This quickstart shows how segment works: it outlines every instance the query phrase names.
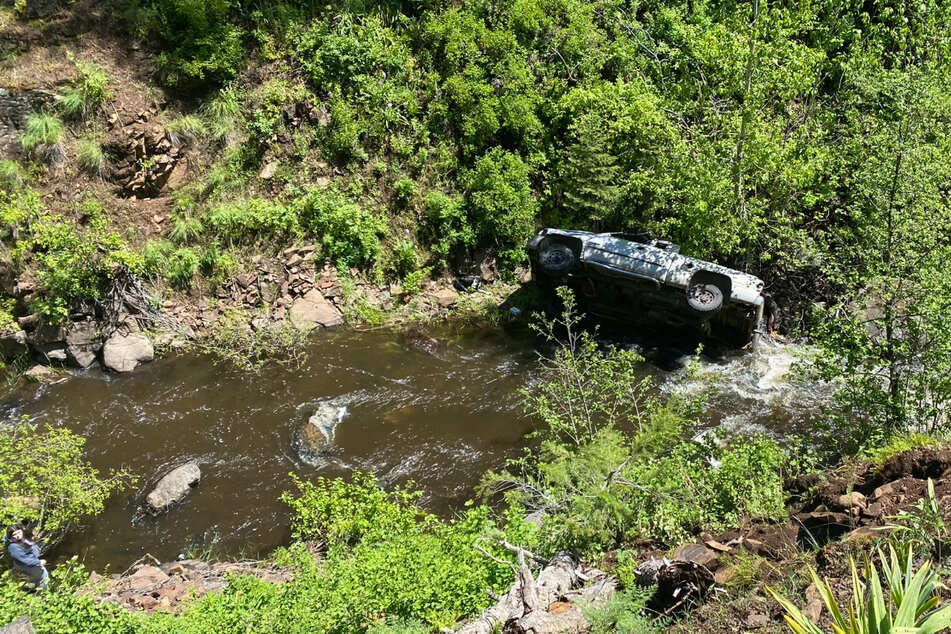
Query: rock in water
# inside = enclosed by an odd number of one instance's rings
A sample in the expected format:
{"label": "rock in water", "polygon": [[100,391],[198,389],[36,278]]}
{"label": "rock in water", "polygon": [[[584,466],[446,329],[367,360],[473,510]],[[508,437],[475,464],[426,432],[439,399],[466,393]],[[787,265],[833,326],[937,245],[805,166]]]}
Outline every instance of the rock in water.
{"label": "rock in water", "polygon": [[347,408],[343,406],[337,406],[326,402],[319,404],[315,412],[297,432],[297,443],[303,454],[319,454],[327,450],[333,443],[335,436],[335,429],[347,414]]}
{"label": "rock in water", "polygon": [[103,347],[103,362],[105,366],[117,372],[131,372],[139,363],[150,361],[154,358],[154,351],[151,341],[142,333],[133,333],[128,335],[114,334],[106,341]]}
{"label": "rock in water", "polygon": [[197,463],[191,462],[177,467],[162,478],[148,495],[146,499],[147,504],[153,511],[158,512],[165,510],[170,506],[184,498],[192,487],[197,485],[200,479],[200,470]]}

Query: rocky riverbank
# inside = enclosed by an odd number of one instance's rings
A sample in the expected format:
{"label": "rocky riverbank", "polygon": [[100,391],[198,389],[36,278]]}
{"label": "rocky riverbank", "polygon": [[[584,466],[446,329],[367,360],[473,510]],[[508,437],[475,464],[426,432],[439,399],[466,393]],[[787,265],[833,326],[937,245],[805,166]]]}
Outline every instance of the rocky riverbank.
{"label": "rocky riverbank", "polygon": [[[78,307],[65,323],[52,323],[37,312],[21,316],[0,329],[0,355],[9,360],[21,359],[26,378],[44,382],[58,377],[57,369],[71,368],[85,370],[97,365],[111,372],[126,373],[155,358],[161,352],[194,344],[205,344],[213,350],[223,327],[255,331],[287,328],[302,334],[342,325],[357,328],[425,323],[453,318],[489,317],[517,287],[492,279],[467,280],[467,287],[450,277],[425,282],[420,289],[406,292],[398,285],[379,285],[368,280],[354,269],[343,276],[333,267],[315,263],[313,245],[286,248],[281,257],[253,257],[253,269],[230,278],[211,294],[179,294],[161,303],[154,299],[158,294],[141,281],[125,274],[105,301]],[[13,292],[17,298],[27,301],[36,288],[26,280],[16,280]]]}
{"label": "rocky riverbank", "polygon": [[[716,535],[700,533],[695,541],[665,552],[645,543],[637,547],[633,575],[630,561],[618,561],[618,553],[606,553],[602,561],[582,562],[565,552],[549,561],[506,542],[503,547],[519,554],[511,588],[475,620],[457,626],[460,633],[492,632],[501,625],[508,632],[586,632],[592,629],[588,609],[608,604],[626,582],[652,591],[647,608],[669,623],[668,632],[785,632],[781,606],[763,595],[764,586],[780,587],[820,627],[829,626],[829,615],[806,571],[810,566],[831,583],[839,602],[847,601],[852,588],[847,558],[866,554],[888,531],[887,526],[900,526],[921,513],[922,500],[928,500],[928,479],[933,482],[934,498],[945,522],[951,521],[951,448],[932,446],[907,450],[882,460],[851,462],[827,473],[786,483],[790,502],[786,520],[757,520]],[[296,571],[265,562],[208,562],[192,559],[161,563],[145,557],[122,574],[93,575],[85,587],[101,601],[113,602],[133,611],[181,611],[191,598],[225,589],[230,575],[247,575],[268,583],[282,584],[292,579]],[[309,550],[319,559],[321,550],[316,544]]]}

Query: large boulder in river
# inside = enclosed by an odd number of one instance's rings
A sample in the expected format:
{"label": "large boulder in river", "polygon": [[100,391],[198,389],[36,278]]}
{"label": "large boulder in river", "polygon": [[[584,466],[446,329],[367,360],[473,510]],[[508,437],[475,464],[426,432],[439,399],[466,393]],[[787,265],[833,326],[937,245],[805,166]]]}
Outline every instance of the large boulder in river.
{"label": "large boulder in river", "polygon": [[198,484],[201,475],[198,463],[190,462],[175,468],[161,479],[147,496],[146,501],[151,510],[158,512],[165,510],[170,506],[184,498],[192,487]]}
{"label": "large boulder in river", "polygon": [[326,402],[321,402],[317,407],[315,411],[296,433],[295,442],[302,457],[306,459],[326,452],[333,444],[336,428],[347,414],[347,407],[339,406]]}
{"label": "large boulder in river", "polygon": [[340,312],[331,302],[324,298],[321,292],[315,288],[295,300],[289,311],[289,319],[294,326],[302,330],[310,330],[318,326],[331,327],[343,323],[343,318]]}
{"label": "large boulder in river", "polygon": [[139,363],[152,361],[154,357],[153,345],[147,336],[141,333],[121,334],[115,333],[105,343],[103,347],[103,362],[106,367],[117,372],[131,372]]}
{"label": "large boulder in river", "polygon": [[66,336],[66,351],[69,361],[80,368],[87,368],[96,362],[98,352],[102,347],[102,340],[100,336],[98,324],[93,321],[77,322],[71,326]]}

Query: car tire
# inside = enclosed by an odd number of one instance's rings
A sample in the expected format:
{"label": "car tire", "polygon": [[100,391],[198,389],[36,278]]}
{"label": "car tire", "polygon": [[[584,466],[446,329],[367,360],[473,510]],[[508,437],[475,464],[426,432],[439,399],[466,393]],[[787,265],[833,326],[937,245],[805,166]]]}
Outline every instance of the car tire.
{"label": "car tire", "polygon": [[691,286],[687,292],[687,301],[689,306],[694,310],[701,313],[711,313],[721,309],[723,302],[723,292],[719,287],[712,283],[697,283]]}
{"label": "car tire", "polygon": [[568,272],[575,266],[577,259],[574,252],[569,246],[559,243],[554,243],[547,246],[540,251],[538,258],[539,267],[546,273],[550,275],[561,275]]}

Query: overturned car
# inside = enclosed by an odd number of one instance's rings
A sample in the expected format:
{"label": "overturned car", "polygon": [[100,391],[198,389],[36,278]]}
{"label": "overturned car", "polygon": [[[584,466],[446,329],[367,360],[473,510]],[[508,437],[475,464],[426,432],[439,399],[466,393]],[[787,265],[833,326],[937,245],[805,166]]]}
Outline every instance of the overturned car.
{"label": "overturned car", "polygon": [[582,310],[587,314],[637,325],[665,325],[692,330],[703,337],[741,348],[751,342],[763,316],[763,282],[757,277],[712,263],[680,255],[678,246],[666,241],[652,239],[648,234],[602,233],[545,228],[533,237],[527,248],[530,259],[533,279],[546,290],[565,285],[574,289]]}

